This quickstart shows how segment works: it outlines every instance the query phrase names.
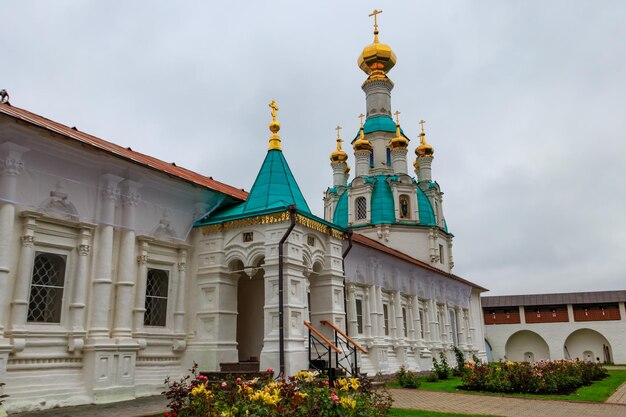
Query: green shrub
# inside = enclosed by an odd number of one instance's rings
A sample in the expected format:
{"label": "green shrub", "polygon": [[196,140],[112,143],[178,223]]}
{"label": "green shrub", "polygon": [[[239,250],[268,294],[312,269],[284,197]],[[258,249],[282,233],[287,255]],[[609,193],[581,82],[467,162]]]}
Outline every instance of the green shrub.
{"label": "green shrub", "polygon": [[607,371],[599,364],[592,362],[557,360],[555,361],[541,361],[532,363],[524,362],[503,362],[491,363],[469,362],[466,366],[462,377],[463,381],[463,388],[470,390],[481,391],[511,393],[557,394],[567,394],[571,393],[581,386],[590,384],[594,381],[608,376]]}
{"label": "green shrub", "polygon": [[439,380],[444,380],[449,378],[450,368],[447,362],[447,360],[444,352],[443,351],[439,353],[440,361],[441,362],[437,362],[436,358],[432,357],[433,365],[433,369]]}
{"label": "green shrub", "polygon": [[408,371],[403,367],[402,366],[398,372],[397,371],[396,378],[399,384],[403,388],[418,388],[421,384],[419,378],[414,372]]}
{"label": "green shrub", "polygon": [[462,376],[466,370],[465,367],[465,356],[463,352],[456,346],[454,346],[454,350],[456,359],[456,366],[453,370],[453,375],[456,376]]}

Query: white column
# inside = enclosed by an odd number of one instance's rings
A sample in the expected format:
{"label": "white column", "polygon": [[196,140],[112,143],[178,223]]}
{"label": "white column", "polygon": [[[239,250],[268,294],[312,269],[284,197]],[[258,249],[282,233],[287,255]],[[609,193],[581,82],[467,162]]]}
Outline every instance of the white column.
{"label": "white column", "polygon": [[333,184],[335,187],[340,186],[347,186],[345,171],[346,163],[344,162],[331,162],[331,166],[333,171]]}
{"label": "white column", "polygon": [[419,334],[420,329],[419,324],[419,304],[417,296],[411,296],[409,299],[409,307],[408,305],[409,315],[408,321],[409,325],[409,337],[412,341],[419,342],[420,337]]}
{"label": "white column", "polygon": [[135,251],[136,244],[135,233],[135,210],[141,198],[136,190],[142,185],[130,180],[125,180],[120,183],[121,198],[123,209],[123,216],[122,223],[123,229],[120,244],[118,260],[117,278],[115,284],[116,298],[114,312],[114,316],[113,337],[122,340],[127,340],[131,339],[132,331],[132,310],[127,307],[133,304],[133,293],[136,278],[135,263],[136,256]]}
{"label": "white column", "polygon": [[391,151],[391,158],[392,166],[394,174],[407,174],[407,163],[406,159],[407,153],[407,149],[395,149]]}
{"label": "white column", "polygon": [[82,349],[84,345],[85,327],[85,313],[87,290],[89,256],[91,249],[92,226],[81,227],[77,250],[78,256],[76,262],[76,269],[75,280],[73,284],[73,291],[69,308],[70,310],[70,331],[68,343],[68,350],[71,352]]}
{"label": "white column", "polygon": [[178,270],[179,271],[176,304],[174,314],[174,332],[176,336],[173,347],[174,351],[180,351],[184,350],[186,346],[185,337],[186,334],[185,329],[186,283],[186,273],[187,249],[180,249],[179,255]]}
{"label": "white column", "polygon": [[357,310],[356,312],[355,284],[348,284],[348,309],[349,331],[349,335],[353,338],[358,335]]}
{"label": "white column", "polygon": [[98,239],[97,255],[95,261],[95,274],[92,284],[92,302],[90,306],[91,314],[89,326],[89,338],[94,339],[109,339],[109,312],[111,308],[112,290],[113,226],[115,218],[115,204],[119,194],[118,184],[121,178],[111,174],[104,174],[102,178],[101,210],[100,217],[101,222]]}
{"label": "white column", "polygon": [[[14,339],[19,339],[25,332],[25,325],[27,320],[28,310],[29,293],[34,259],[34,250],[36,218],[29,215],[23,219],[23,223],[24,233],[21,239],[22,243],[13,295],[13,299],[11,303],[11,334]],[[20,342],[14,340],[15,349],[21,350]]]}
{"label": "white column", "polygon": [[146,296],[147,276],[147,267],[149,243],[145,240],[140,240],[139,247],[139,254],[137,257],[138,268],[137,269],[137,276],[136,280],[137,284],[135,294],[135,299],[133,312],[134,324],[133,328],[135,333],[140,335],[144,333],[145,300]]}
{"label": "white column", "polygon": [[[378,335],[380,339],[384,339],[386,337],[385,334],[384,320],[383,301],[382,287],[377,286],[376,289],[377,313],[378,319]],[[388,316],[389,314],[389,307],[388,305]]]}
{"label": "white column", "polygon": [[371,285],[368,289],[367,299],[368,303],[368,318],[366,326],[368,338],[372,339],[377,336],[379,331],[378,329],[377,306],[377,298],[376,289],[375,285]]}
{"label": "white column", "polygon": [[355,174],[358,178],[358,176],[365,176],[369,175],[370,163],[370,151],[355,151]]}
{"label": "white column", "polygon": [[399,290],[394,293],[394,309],[395,315],[394,319],[395,329],[395,338],[398,342],[404,338],[404,322],[403,318],[402,309],[401,294]]}
{"label": "white column", "polygon": [[11,296],[8,292],[8,281],[13,259],[11,248],[13,242],[13,238],[15,217],[15,208],[14,203],[16,199],[17,182],[18,176],[22,173],[24,166],[22,155],[29,150],[22,146],[9,142],[5,142],[0,145],[0,259],[0,345],[3,335]]}
{"label": "white column", "polygon": [[432,182],[432,175],[431,168],[433,157],[431,156],[425,156],[417,158],[419,165],[419,182]]}

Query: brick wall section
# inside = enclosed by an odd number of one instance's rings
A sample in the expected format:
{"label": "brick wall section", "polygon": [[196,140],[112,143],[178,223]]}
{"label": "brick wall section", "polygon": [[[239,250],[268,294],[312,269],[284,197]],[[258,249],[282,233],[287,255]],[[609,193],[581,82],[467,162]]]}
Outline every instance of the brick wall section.
{"label": "brick wall section", "polygon": [[612,304],[606,305],[573,305],[574,319],[576,321],[593,321],[616,320],[620,320],[621,317],[618,304]]}

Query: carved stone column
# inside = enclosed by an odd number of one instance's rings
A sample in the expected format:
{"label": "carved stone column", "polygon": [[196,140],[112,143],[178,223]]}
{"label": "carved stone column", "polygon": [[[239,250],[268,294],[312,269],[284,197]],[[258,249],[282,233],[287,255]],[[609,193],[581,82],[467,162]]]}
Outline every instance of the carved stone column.
{"label": "carved stone column", "polygon": [[36,216],[28,214],[23,220],[24,233],[21,239],[22,244],[13,294],[13,299],[11,303],[11,328],[10,332],[13,339],[14,350],[19,351],[23,349],[24,345],[25,324],[26,324],[28,312],[29,292],[35,251],[34,250],[36,220]]}
{"label": "carved stone column", "polygon": [[[23,172],[24,166],[22,155],[28,151],[28,149],[11,142],[5,142],[0,145],[0,259],[0,345],[2,345],[3,334],[11,295],[8,291],[8,281],[13,263],[13,255],[11,249],[13,242],[15,214],[15,208],[14,204],[16,199],[17,182],[19,175]],[[3,368],[0,365],[0,374]]]}
{"label": "carved stone column", "polygon": [[355,289],[355,285],[351,283],[352,284],[348,284],[348,309],[349,331],[349,335],[352,337],[358,336],[358,324],[356,306]]}
{"label": "carved stone column", "polygon": [[143,239],[140,243],[139,255],[137,257],[138,268],[137,269],[137,284],[135,294],[135,300],[133,312],[134,318],[134,324],[133,328],[135,333],[141,334],[144,333],[145,302],[146,296],[147,274],[147,267],[149,243]]}
{"label": "carved stone column", "polygon": [[136,245],[135,224],[135,210],[141,198],[136,190],[142,185],[130,180],[125,180],[120,183],[120,191],[123,210],[123,227],[119,250],[117,276],[115,284],[116,299],[114,313],[113,337],[119,340],[130,341],[132,334],[132,310],[128,308],[133,302],[133,292],[136,280],[135,261],[136,257],[135,250]]}
{"label": "carved stone column", "polygon": [[174,314],[174,331],[176,338],[173,345],[173,351],[183,351],[186,346],[185,337],[186,331],[185,333],[186,289],[186,275],[187,249],[180,249],[179,253],[178,272],[179,270],[176,304]]}
{"label": "carved stone column", "polygon": [[70,331],[68,343],[68,350],[71,352],[82,349],[84,345],[85,329],[85,312],[87,292],[87,282],[89,274],[89,257],[91,250],[91,241],[93,226],[82,226],[77,249],[78,256],[76,262],[76,272],[72,296],[70,306]]}
{"label": "carved stone column", "polygon": [[119,193],[117,184],[123,179],[111,174],[104,174],[102,179],[100,227],[98,238],[97,254],[95,260],[95,275],[93,280],[92,299],[98,301],[91,303],[90,313],[89,336],[93,340],[109,338],[109,312],[111,308],[113,241],[113,227],[115,211],[115,206]]}

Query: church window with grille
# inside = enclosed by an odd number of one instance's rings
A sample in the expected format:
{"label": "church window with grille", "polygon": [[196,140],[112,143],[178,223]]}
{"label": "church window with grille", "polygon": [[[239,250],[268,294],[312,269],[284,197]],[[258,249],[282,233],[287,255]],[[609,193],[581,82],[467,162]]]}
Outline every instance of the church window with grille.
{"label": "church window with grille", "polygon": [[168,285],[169,277],[168,271],[157,269],[149,269],[147,275],[145,307],[144,325],[149,326],[160,326],[162,327],[166,325],[168,293]]}
{"label": "church window with grille", "polygon": [[356,311],[357,331],[358,335],[363,333],[363,315],[362,300],[360,299],[356,299],[355,301]]}
{"label": "church window with grille", "polygon": [[365,198],[366,197],[359,197],[355,199],[356,213],[356,219],[358,220],[362,220],[367,218],[367,202]]}
{"label": "church window with grille", "polygon": [[41,252],[37,252],[34,261],[27,318],[27,322],[54,323],[60,323],[63,297],[66,266],[66,257],[62,255]]}

